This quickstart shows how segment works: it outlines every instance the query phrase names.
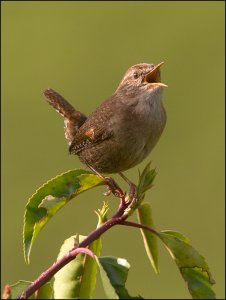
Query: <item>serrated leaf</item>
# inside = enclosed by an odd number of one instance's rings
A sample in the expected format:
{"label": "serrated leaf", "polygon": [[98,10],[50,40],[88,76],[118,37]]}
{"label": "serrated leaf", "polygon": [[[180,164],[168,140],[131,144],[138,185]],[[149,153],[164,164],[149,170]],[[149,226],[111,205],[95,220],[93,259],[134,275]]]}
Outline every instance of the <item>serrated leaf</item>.
{"label": "serrated leaf", "polygon": [[100,269],[100,273],[103,285],[106,295],[108,299],[144,299],[140,296],[136,297],[131,297],[125,287],[125,284],[127,279],[128,273],[130,266],[127,260],[126,259],[107,256],[103,257],[96,258],[97,262]]}
{"label": "serrated leaf", "polygon": [[25,212],[24,223],[23,237],[24,253],[25,261],[29,264],[29,260],[31,249],[40,231],[46,224],[56,213],[62,207],[70,200],[82,192],[95,187],[99,185],[104,184],[103,180],[98,176],[87,170],[77,169],[76,170],[72,170],[62,174],[52,179],[39,188],[35,193],[28,201]]}
{"label": "serrated leaf", "polygon": [[[71,298],[75,299],[91,299],[96,283],[96,278],[97,266],[96,261],[87,255],[81,253],[77,255],[75,259],[69,263],[54,275],[54,299],[69,299]],[[73,236],[66,240],[62,246],[59,254],[58,259],[60,258],[70,250],[74,247],[75,240],[80,243],[87,237],[79,235],[77,236]],[[98,239],[89,245],[89,249],[97,255],[100,255],[101,247],[101,241],[102,240]]]}
{"label": "serrated leaf", "polygon": [[[17,299],[19,295],[20,295],[30,286],[32,282],[31,281],[19,280],[19,281],[11,285],[8,284],[6,288],[3,290],[6,290],[7,288],[7,294],[6,296],[5,291],[4,292],[2,296],[2,299]],[[35,299],[35,295],[33,294],[27,299]]]}
{"label": "serrated leaf", "polygon": [[[149,231],[148,231],[144,229],[140,229],[142,235],[145,248],[148,257],[155,272],[159,274],[158,254],[158,245],[157,236]],[[154,228],[154,223],[152,217],[151,207],[149,203],[143,203],[138,207],[137,212],[137,214],[139,223],[148,226],[152,228]]]}
{"label": "serrated leaf", "polygon": [[203,256],[198,253],[189,243],[187,238],[181,234],[177,232],[169,231],[159,231],[159,236],[175,261],[182,275],[188,286],[189,291],[193,299],[215,299],[215,294],[212,289],[212,286],[215,282],[210,273],[209,268]]}
{"label": "serrated leaf", "polygon": [[[17,283],[10,285],[10,298],[6,298],[9,299],[17,299],[32,283],[31,281],[19,280]],[[49,282],[40,287],[40,288],[37,292],[31,295],[28,299],[52,299],[52,290],[51,283]]]}

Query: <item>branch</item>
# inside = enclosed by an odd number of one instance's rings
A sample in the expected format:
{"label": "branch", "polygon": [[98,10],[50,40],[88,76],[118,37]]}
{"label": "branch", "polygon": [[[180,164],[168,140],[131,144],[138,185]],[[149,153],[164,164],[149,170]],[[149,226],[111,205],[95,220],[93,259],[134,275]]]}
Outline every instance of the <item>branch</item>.
{"label": "branch", "polygon": [[118,224],[121,225],[122,225],[134,227],[147,230],[153,233],[154,234],[159,236],[158,230],[157,232],[155,229],[154,229],[150,227],[143,224],[132,222],[123,220],[123,221]]}
{"label": "branch", "polygon": [[108,230],[115,225],[125,221],[128,216],[127,214],[124,214],[124,212],[127,207],[129,203],[125,203],[125,194],[119,189],[120,200],[120,204],[117,211],[112,217],[91,233],[80,243],[78,247],[74,248],[71,250],[44,272],[16,299],[26,299],[29,297],[37,290],[51,279],[57,272],[71,261],[76,257],[78,253],[82,252],[81,249],[87,247],[91,243],[100,237],[104,232]]}

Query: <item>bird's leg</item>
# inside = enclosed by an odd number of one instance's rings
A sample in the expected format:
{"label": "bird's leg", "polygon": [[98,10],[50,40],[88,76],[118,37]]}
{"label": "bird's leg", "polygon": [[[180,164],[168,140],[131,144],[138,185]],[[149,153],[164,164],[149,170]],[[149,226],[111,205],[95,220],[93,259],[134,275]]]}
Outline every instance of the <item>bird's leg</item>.
{"label": "bird's leg", "polygon": [[136,201],[138,192],[137,187],[134,183],[129,180],[122,172],[119,172],[119,175],[128,183],[129,187],[129,201]]}
{"label": "bird's leg", "polygon": [[104,176],[100,173],[94,168],[86,162],[86,165],[96,174],[105,181],[108,187],[108,191],[104,194],[107,195],[108,195],[112,192],[116,197],[123,198],[124,196],[124,194],[121,189],[118,185],[114,180],[113,178]]}

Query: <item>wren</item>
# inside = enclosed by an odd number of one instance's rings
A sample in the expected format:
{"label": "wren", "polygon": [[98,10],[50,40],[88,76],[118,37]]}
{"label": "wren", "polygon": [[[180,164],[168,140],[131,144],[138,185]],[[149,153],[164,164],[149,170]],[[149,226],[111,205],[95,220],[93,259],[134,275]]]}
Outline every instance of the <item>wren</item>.
{"label": "wren", "polygon": [[48,102],[64,117],[65,129],[65,136],[69,145],[69,153],[78,155],[82,162],[94,171],[98,173],[120,173],[137,165],[146,158],[158,141],[162,133],[166,123],[166,113],[162,103],[163,88],[167,86],[160,81],[160,68],[164,62],[157,64],[151,64],[143,63],[134,65],[128,69],[115,92],[106,100],[92,113],[87,117],[82,113],[78,111],[67,101],[60,95],[52,89],[48,88],[44,92]]}

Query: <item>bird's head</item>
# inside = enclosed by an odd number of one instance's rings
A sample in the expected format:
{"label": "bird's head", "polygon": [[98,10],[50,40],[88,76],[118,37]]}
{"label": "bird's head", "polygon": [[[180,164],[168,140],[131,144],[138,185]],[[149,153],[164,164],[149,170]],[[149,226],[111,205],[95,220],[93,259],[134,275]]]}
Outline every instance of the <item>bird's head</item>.
{"label": "bird's head", "polygon": [[151,64],[143,63],[134,65],[129,68],[126,72],[123,78],[118,87],[117,92],[122,93],[123,93],[127,96],[131,96],[132,97],[144,92],[152,93],[159,89],[161,89],[165,87],[167,87],[167,85],[161,82],[161,78],[160,69],[164,62],[162,62],[158,64]]}

